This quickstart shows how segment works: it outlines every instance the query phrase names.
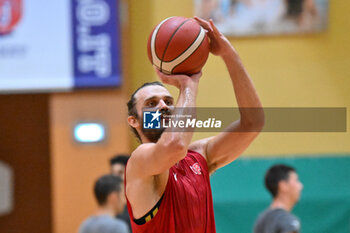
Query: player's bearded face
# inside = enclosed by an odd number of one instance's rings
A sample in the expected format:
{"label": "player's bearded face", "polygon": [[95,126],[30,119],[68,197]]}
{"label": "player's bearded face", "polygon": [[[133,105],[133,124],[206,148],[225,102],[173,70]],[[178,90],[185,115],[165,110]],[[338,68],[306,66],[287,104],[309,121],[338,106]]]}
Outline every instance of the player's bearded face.
{"label": "player's bearded face", "polygon": [[[142,126],[141,128],[142,132],[145,137],[150,141],[154,143],[158,141],[165,129],[166,128],[154,129],[144,129]],[[165,109],[158,110],[162,113],[161,118],[162,119],[164,115],[169,115],[171,114],[171,110],[169,108],[165,108]],[[142,116],[141,118],[139,115],[139,122],[143,122]],[[143,115],[142,113],[141,116]]]}

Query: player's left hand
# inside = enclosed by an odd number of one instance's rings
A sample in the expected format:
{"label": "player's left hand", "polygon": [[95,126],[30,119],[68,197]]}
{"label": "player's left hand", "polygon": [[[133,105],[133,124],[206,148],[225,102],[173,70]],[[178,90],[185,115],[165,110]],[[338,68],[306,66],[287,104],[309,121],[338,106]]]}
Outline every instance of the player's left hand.
{"label": "player's left hand", "polygon": [[210,40],[210,52],[215,55],[219,56],[223,56],[233,50],[235,49],[233,47],[227,38],[217,29],[212,20],[210,18],[209,22],[196,16],[194,18],[207,32],[207,34]]}

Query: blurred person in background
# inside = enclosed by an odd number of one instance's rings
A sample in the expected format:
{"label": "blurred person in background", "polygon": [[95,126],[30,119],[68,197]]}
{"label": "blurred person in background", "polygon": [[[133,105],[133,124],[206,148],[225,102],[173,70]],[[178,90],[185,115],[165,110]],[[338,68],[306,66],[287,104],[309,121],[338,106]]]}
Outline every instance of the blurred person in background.
{"label": "blurred person in background", "polygon": [[[119,177],[123,180],[124,180],[125,168],[129,158],[129,155],[122,154],[118,154],[111,158],[110,161],[111,174]],[[130,219],[127,208],[126,203],[124,206],[124,211],[116,216],[116,218],[123,220],[128,226],[131,233],[131,226]]]}
{"label": "blurred person in background", "polygon": [[318,12],[314,0],[285,0],[286,8],[286,15],[287,19],[289,19],[293,21],[301,28],[307,29],[308,28],[312,27],[316,20],[318,15]]}
{"label": "blurred person in background", "polygon": [[122,180],[118,177],[110,174],[100,177],[96,182],[94,188],[94,193],[99,207],[96,213],[83,222],[80,227],[79,233],[129,233],[129,230],[125,222],[114,217],[115,215],[120,213],[123,211],[126,201],[124,193],[124,186]]}
{"label": "blurred person in background", "polygon": [[118,154],[111,158],[110,161],[111,174],[116,175],[114,176],[118,176],[123,180],[124,180],[125,168],[126,165],[128,161],[129,157],[129,155],[122,154]]}
{"label": "blurred person in background", "polygon": [[216,20],[214,21],[217,21],[218,20],[216,16],[218,12],[218,10],[217,9],[220,3],[220,0],[195,0],[195,2],[199,7],[195,9],[197,10],[196,14],[205,19],[208,20],[211,18]]}
{"label": "blurred person in background", "polygon": [[289,166],[283,165],[275,165],[268,170],[265,176],[265,186],[271,194],[273,198],[273,200],[269,208],[259,215],[254,227],[254,233],[299,233],[301,227],[299,219],[297,217],[290,213],[296,203],[298,202],[303,186],[299,180],[295,169]]}

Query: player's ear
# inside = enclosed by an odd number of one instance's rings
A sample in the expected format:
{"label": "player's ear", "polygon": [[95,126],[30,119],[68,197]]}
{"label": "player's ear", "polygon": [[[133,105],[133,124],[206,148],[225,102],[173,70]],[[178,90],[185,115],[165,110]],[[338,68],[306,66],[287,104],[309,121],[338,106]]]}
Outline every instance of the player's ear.
{"label": "player's ear", "polygon": [[278,188],[279,192],[287,192],[288,190],[288,185],[286,181],[283,180],[278,183]]}
{"label": "player's ear", "polygon": [[136,128],[139,126],[139,123],[135,116],[128,116],[127,121],[128,119],[128,123],[131,127]]}
{"label": "player's ear", "polygon": [[108,196],[107,199],[107,203],[116,203],[114,202],[118,201],[118,193],[114,191],[115,192],[111,192]]}

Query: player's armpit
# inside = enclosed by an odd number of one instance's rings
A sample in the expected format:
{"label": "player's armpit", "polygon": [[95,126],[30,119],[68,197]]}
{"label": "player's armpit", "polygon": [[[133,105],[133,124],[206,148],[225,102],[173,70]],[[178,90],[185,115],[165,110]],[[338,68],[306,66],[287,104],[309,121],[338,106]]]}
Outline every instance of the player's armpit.
{"label": "player's armpit", "polygon": [[240,120],[239,120],[232,123],[227,129],[216,136],[199,140],[191,144],[192,149],[204,155],[207,161],[210,173],[212,173],[216,170],[230,163],[240,156],[251,143],[257,136],[260,131],[258,127],[256,130],[249,130],[248,127],[255,127],[253,126],[246,126],[241,124]]}

